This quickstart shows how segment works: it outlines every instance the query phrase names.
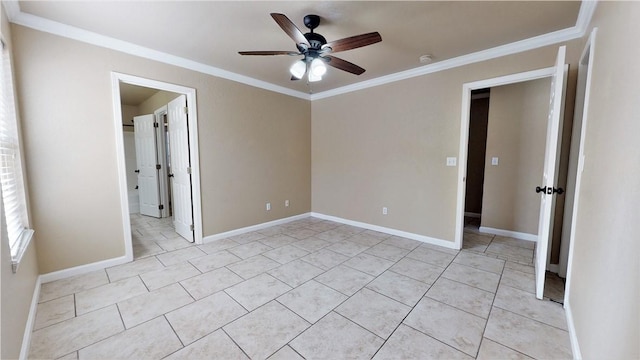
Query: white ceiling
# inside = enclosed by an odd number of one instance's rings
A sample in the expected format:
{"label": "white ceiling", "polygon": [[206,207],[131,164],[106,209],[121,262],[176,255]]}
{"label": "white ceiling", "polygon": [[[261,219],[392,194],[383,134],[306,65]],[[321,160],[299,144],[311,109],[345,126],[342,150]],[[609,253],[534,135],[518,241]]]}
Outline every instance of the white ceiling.
{"label": "white ceiling", "polygon": [[[350,1],[118,1],[19,1],[21,17],[13,15],[12,21],[26,25],[43,18],[213,67],[302,93],[317,93],[425,66],[418,61],[420,55],[431,54],[434,60],[433,64],[472,53],[574,27],[578,20],[581,2],[577,1]],[[302,21],[305,14],[318,14],[321,18],[321,25],[315,30],[329,41],[378,30],[383,39],[381,43],[334,54],[367,69],[360,77],[330,67],[322,81],[310,85],[303,81],[291,82],[288,69],[296,58],[287,56],[241,56],[236,52],[246,50],[295,50],[294,42],[286,35],[269,15],[272,11],[286,14],[302,31],[307,32]]]}

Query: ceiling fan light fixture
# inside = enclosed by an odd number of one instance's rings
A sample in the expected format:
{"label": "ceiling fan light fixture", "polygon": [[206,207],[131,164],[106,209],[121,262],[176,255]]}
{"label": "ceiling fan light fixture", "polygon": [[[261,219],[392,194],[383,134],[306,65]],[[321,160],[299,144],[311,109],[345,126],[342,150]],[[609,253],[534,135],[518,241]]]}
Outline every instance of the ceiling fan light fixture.
{"label": "ceiling fan light fixture", "polygon": [[321,75],[317,75],[312,71],[311,70],[308,74],[308,81],[311,82],[316,82],[322,80],[322,76]]}
{"label": "ceiling fan light fixture", "polygon": [[303,60],[299,60],[295,62],[294,62],[290,68],[290,72],[292,76],[298,79],[301,79],[304,75],[306,71],[306,64]]}
{"label": "ceiling fan light fixture", "polygon": [[322,77],[327,71],[326,65],[325,64],[323,60],[319,58],[314,58],[316,59],[312,60],[310,68],[310,72],[319,77]]}

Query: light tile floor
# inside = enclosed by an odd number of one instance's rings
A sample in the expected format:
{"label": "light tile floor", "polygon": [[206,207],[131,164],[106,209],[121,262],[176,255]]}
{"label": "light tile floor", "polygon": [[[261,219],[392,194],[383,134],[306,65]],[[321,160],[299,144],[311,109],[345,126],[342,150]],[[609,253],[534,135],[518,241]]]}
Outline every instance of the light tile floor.
{"label": "light tile floor", "polygon": [[205,359],[371,359],[531,359],[555,359],[572,358],[564,311],[558,303],[536,300],[533,293],[533,247],[528,242],[465,231],[464,250],[457,251],[312,217],[198,246],[176,240],[166,222],[137,217],[133,219],[139,242],[134,262],[42,285],[35,326],[31,341],[29,358],[100,359]]}

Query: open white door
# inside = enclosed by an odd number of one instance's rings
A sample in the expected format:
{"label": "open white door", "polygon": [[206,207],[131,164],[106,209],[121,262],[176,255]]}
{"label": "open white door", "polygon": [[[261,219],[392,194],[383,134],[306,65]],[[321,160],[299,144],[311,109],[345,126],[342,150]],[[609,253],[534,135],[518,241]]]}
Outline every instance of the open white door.
{"label": "open white door", "polygon": [[140,208],[140,214],[159,218],[161,215],[159,191],[159,181],[157,165],[156,134],[154,124],[155,122],[153,114],[134,117],[134,126],[137,167],[137,172]]}
{"label": "open white door", "polygon": [[171,161],[173,210],[173,218],[175,230],[178,234],[191,242],[194,242],[193,229],[193,212],[192,203],[191,170],[189,147],[189,141],[188,122],[186,102],[186,96],[182,95],[168,103],[168,122],[169,144]]}
{"label": "open white door", "polygon": [[559,157],[558,154],[561,130],[560,121],[562,110],[564,82],[564,69],[566,46],[561,46],[558,51],[555,67],[555,71],[552,79],[547,131],[546,144],[542,185],[535,190],[540,193],[541,201],[535,263],[536,279],[536,298],[543,299],[545,276],[549,244],[552,235],[553,225],[553,211],[555,200],[556,189],[558,161]]}

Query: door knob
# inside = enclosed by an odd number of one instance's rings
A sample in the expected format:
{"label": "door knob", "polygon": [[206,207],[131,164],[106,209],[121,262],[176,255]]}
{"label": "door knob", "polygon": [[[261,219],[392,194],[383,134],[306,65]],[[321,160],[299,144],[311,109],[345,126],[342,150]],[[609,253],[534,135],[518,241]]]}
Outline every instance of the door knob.
{"label": "door knob", "polygon": [[136,173],[140,173],[140,170],[136,169],[135,172]]}
{"label": "door knob", "polygon": [[551,195],[554,193],[558,193],[556,194],[561,195],[565,192],[563,188],[558,188],[548,187],[544,186],[544,187],[537,186],[536,189],[536,193],[542,193]]}

